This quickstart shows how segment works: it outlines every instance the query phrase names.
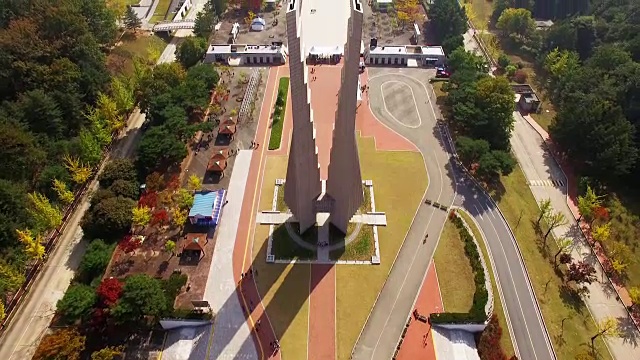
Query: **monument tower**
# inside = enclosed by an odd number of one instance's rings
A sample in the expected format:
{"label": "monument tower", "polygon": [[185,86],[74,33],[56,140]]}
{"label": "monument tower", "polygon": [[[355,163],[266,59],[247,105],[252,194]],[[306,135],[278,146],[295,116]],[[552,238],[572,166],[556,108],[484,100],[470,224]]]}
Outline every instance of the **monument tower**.
{"label": "monument tower", "polygon": [[313,121],[313,112],[311,108],[311,94],[308,85],[308,74],[305,59],[306,54],[302,40],[302,35],[299,12],[301,5],[301,0],[290,0],[287,8],[286,19],[289,55],[290,83],[293,125],[284,196],[285,201],[299,222],[301,233],[316,223],[315,201],[321,193],[320,168],[315,140],[315,131]]}
{"label": "monument tower", "polygon": [[[347,39],[344,48],[344,58],[341,74],[341,82],[333,132],[326,192],[330,206],[330,222],[346,234],[348,223],[363,202],[363,191],[359,160],[355,135],[355,118],[358,101],[360,53],[361,52],[363,15],[360,0],[350,0],[350,15],[347,28]],[[299,223],[301,233],[316,223],[316,203],[322,191],[313,119],[306,61],[306,52],[302,42],[300,15],[302,0],[290,0],[287,7],[286,19],[287,25],[293,126],[284,197],[286,203]]]}

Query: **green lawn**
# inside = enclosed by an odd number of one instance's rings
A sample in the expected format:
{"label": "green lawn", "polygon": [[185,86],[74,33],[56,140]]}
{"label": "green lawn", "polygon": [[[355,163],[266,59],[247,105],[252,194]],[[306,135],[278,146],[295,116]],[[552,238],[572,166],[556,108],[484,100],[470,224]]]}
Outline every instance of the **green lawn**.
{"label": "green lawn", "polygon": [[139,4],[141,0],[127,0],[125,1],[126,5],[135,5]]}
{"label": "green lawn", "polygon": [[[330,254],[330,259],[335,260],[370,260],[374,253],[374,241],[373,226],[367,225],[362,225],[361,229],[354,240],[343,248],[331,251]],[[344,236],[339,236],[340,241],[344,240]],[[348,224],[351,226],[352,223]],[[349,234],[349,229],[347,231]]]}
{"label": "green lawn", "polygon": [[[590,345],[590,337],[597,332],[595,323],[585,305],[581,300],[577,300],[564,290],[563,282],[555,272],[552,264],[553,260],[553,254],[558,250],[554,241],[548,241],[548,256],[542,251],[540,237],[536,234],[535,225],[538,214],[538,206],[529,188],[526,184],[526,179],[520,168],[516,167],[513,173],[501,179],[502,189],[492,190],[493,195],[496,199],[501,210],[514,232],[536,295],[542,311],[550,336],[559,359],[572,359],[575,355],[588,349]],[[602,339],[598,338],[595,343],[596,350],[602,359],[612,359]],[[561,326],[564,319],[564,328]]]}
{"label": "green lawn", "polygon": [[280,148],[283,128],[285,117],[288,94],[289,82],[289,77],[282,77],[279,81],[278,93],[277,97],[278,101],[282,101],[282,104],[279,108],[276,104],[276,108],[274,112],[273,120],[271,126],[271,130],[269,142],[269,150],[275,150]]}
{"label": "green lawn", "polygon": [[[503,331],[500,341],[501,346],[507,356],[510,357],[515,354],[512,341],[509,330],[499,292],[497,286],[489,255],[481,233],[469,215],[464,210],[460,210],[456,213],[462,217],[470,228],[480,247],[491,278],[493,297],[494,295],[494,313],[497,317],[500,325]],[[442,282],[440,285],[442,291]]]}
{"label": "green lawn", "polygon": [[[373,138],[357,138],[363,178],[373,180],[376,205],[376,210],[386,212],[388,225],[378,227],[379,241],[381,245],[381,264],[377,266],[345,265],[338,266],[336,272],[336,291],[337,311],[336,316],[337,360],[349,360],[353,347],[379,292],[384,284],[397,253],[409,228],[427,184],[427,177],[422,158],[418,152],[396,151],[376,151]],[[402,174],[400,179],[397,174]]]}
{"label": "green lawn", "polygon": [[[276,335],[287,358],[296,359],[307,359],[307,351],[309,304],[308,297],[309,293],[310,265],[299,265],[267,264],[265,260],[269,226],[263,225],[257,225],[253,239],[253,267],[258,270],[259,274],[255,279],[265,307]],[[268,156],[263,177],[260,201],[258,210],[270,210],[272,206],[274,184],[276,178],[283,178],[286,173],[287,156]]]}
{"label": "green lawn", "polygon": [[434,257],[438,280],[444,308],[444,311],[456,313],[466,313],[470,310],[475,290],[474,277],[473,271],[464,250],[464,244],[460,237],[458,230],[451,221],[446,221]]}
{"label": "green lawn", "polygon": [[285,212],[288,211],[288,207],[284,200],[284,193],[285,185],[281,185],[278,189],[277,197],[276,202],[276,210],[281,212]]}
{"label": "green lawn", "polygon": [[158,4],[155,10],[153,15],[150,20],[150,23],[154,23],[159,22],[165,20],[170,6],[172,1],[170,0],[157,0]]}
{"label": "green lawn", "polygon": [[291,238],[284,224],[274,227],[272,246],[272,253],[276,259],[291,259],[310,260],[316,258],[316,252],[302,247],[294,242]]}
{"label": "green lawn", "polygon": [[122,37],[119,42],[110,52],[107,57],[106,64],[111,74],[118,74],[131,75],[133,72],[133,62],[135,58],[141,58],[151,63],[155,62],[167,44],[164,40],[154,35],[148,33],[142,32],[135,33],[127,32]]}

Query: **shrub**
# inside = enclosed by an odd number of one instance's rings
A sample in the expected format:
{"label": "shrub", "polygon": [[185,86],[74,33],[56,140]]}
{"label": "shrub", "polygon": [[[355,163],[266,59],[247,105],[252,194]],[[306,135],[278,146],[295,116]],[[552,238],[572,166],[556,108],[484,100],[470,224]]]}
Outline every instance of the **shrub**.
{"label": "shrub", "polygon": [[481,360],[501,360],[508,359],[500,344],[500,340],[502,335],[502,330],[500,326],[496,315],[495,314],[490,318],[489,322],[484,330],[477,339],[477,349]]}
{"label": "shrub", "polygon": [[474,278],[475,290],[471,308],[468,313],[448,313],[432,314],[430,318],[433,323],[483,323],[486,319],[486,315],[485,308],[489,297],[488,290],[485,283],[486,279],[479,252],[471,234],[468,231],[461,218],[455,215],[450,215],[451,220],[459,231],[460,237],[464,244],[464,249],[465,253],[468,258],[474,274]]}
{"label": "shrub", "polygon": [[86,251],[81,260],[79,267],[80,272],[78,276],[80,281],[84,283],[90,283],[94,278],[102,276],[110,261],[113,250],[113,246],[106,244],[102,239],[94,239],[88,246]]}
{"label": "shrub", "polygon": [[289,80],[288,76],[280,79],[279,87],[275,107],[271,129],[269,144],[269,150],[275,150],[280,147],[285,113],[286,109],[286,103],[289,84]]}
{"label": "shrub", "polygon": [[526,72],[524,70],[520,69],[518,71],[517,69],[513,75],[513,80],[518,83],[521,84],[523,84],[527,82],[528,76]]}

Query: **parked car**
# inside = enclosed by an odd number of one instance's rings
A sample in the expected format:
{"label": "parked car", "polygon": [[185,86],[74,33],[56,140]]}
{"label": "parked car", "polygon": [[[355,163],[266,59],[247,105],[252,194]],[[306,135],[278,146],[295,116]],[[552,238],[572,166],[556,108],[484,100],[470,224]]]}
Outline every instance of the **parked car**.
{"label": "parked car", "polygon": [[436,70],[436,78],[449,78],[451,74],[446,68],[442,67],[438,67]]}

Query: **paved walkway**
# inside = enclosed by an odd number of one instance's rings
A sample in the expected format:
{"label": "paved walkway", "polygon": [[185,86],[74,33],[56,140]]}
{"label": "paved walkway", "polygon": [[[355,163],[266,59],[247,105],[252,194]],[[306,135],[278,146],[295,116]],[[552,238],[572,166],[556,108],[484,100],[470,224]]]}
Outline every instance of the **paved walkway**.
{"label": "paved walkway", "polygon": [[[436,360],[435,350],[433,341],[431,325],[416,320],[412,317],[411,323],[408,329],[404,340],[397,357],[398,360],[412,360],[416,359],[431,360]],[[427,316],[432,313],[443,312],[443,307],[439,287],[435,265],[432,260],[425,277],[416,302],[415,307],[420,314]]]}
{"label": "paved walkway", "polygon": [[232,259],[229,255],[233,252],[238,228],[241,207],[253,152],[252,150],[241,150],[236,158],[227,195],[228,202],[223,211],[220,223],[217,230],[217,239],[204,297],[209,303],[216,317],[215,319],[213,341],[209,359],[216,359],[227,358],[258,359],[258,355],[252,340],[250,329],[246,322],[246,317],[236,293],[236,281],[234,277]]}
{"label": "paved walkway", "polygon": [[[239,217],[238,224],[244,225],[239,227],[235,241],[233,252],[225,255],[232,254],[234,275],[236,283],[240,281],[240,274],[246,272],[254,260],[252,250],[253,232],[255,228],[255,216],[260,196],[262,175],[266,161],[266,155],[268,147],[270,115],[275,104],[279,79],[282,73],[286,73],[287,66],[270,67],[262,105],[260,109],[255,141],[260,144],[265,144],[255,149],[251,160],[249,174],[245,188],[245,194],[241,209],[238,209]],[[254,307],[248,322],[252,329],[257,348],[261,358],[280,359],[280,352],[274,354],[269,344],[275,340],[275,334],[256,285],[256,277],[243,280],[236,293],[244,307],[248,307],[253,303]],[[258,320],[261,324],[259,331],[255,327]]]}
{"label": "paved walkway", "polygon": [[332,360],[336,359],[336,265],[323,265],[313,264],[311,267],[309,315],[308,352],[308,360]]}
{"label": "paved walkway", "polygon": [[[552,230],[556,239],[563,238],[573,239],[573,246],[571,252],[574,259],[585,259],[594,264],[599,281],[587,286],[589,294],[584,300],[595,320],[599,322],[609,317],[617,318],[620,324],[621,336],[604,338],[610,350],[615,359],[640,359],[640,348],[636,344],[640,338],[640,334],[630,318],[623,304],[617,299],[614,292],[598,262],[593,258],[593,254],[582,233],[578,229],[575,220],[577,214],[573,213],[567,203],[567,187],[531,186],[531,191],[538,202],[550,198],[554,210],[563,213],[567,219],[574,219],[567,224]],[[516,123],[511,141],[514,152],[528,180],[549,180],[562,176],[566,186],[567,181],[559,165],[553,158],[544,143],[542,134],[548,138],[548,134],[539,133],[543,129],[537,128],[530,123],[533,119],[526,119],[518,113],[514,113]]]}

